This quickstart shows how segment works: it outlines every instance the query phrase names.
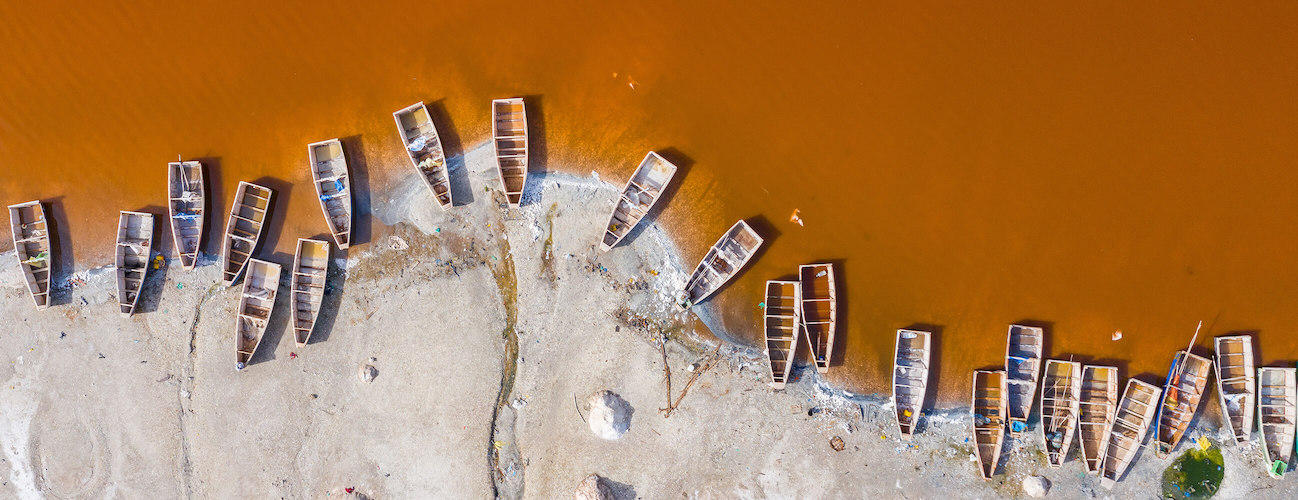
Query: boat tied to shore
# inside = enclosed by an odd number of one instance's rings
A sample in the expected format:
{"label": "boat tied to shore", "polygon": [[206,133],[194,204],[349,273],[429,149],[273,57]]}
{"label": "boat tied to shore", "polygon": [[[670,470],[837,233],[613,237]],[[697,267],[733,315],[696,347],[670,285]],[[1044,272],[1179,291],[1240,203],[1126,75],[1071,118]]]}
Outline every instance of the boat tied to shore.
{"label": "boat tied to shore", "polygon": [[1110,489],[1120,480],[1141,447],[1149,428],[1154,420],[1160,391],[1154,385],[1132,378],[1128,383],[1118,406],[1112,429],[1107,438],[1108,442],[1100,467],[1101,485],[1106,489]]}
{"label": "boat tied to shore", "polygon": [[223,283],[228,286],[233,285],[243,273],[259,242],[266,222],[266,218],[272,201],[273,191],[266,187],[240,180],[232,205],[229,219],[227,223],[223,248]]}
{"label": "boat tied to shore", "polygon": [[1003,371],[975,370],[973,379],[971,411],[974,425],[974,448],[981,476],[986,480],[991,480],[998,465],[1006,428],[1007,373]]}
{"label": "boat tied to shore", "polygon": [[1061,467],[1071,447],[1079,416],[1082,381],[1082,366],[1079,362],[1050,359],[1045,362],[1040,400],[1041,416],[1041,432],[1047,455],[1047,465],[1053,468]]}
{"label": "boat tied to shore", "polygon": [[420,102],[393,113],[404,149],[418,174],[430,190],[440,206],[444,209],[453,207],[453,197],[449,177],[449,169],[442,142],[431,116],[423,102]]}
{"label": "boat tied to shore", "polygon": [[651,150],[639,165],[628,181],[614,207],[600,243],[600,250],[606,252],[623,240],[626,236],[648,213],[659,200],[676,173],[677,167]]}
{"label": "boat tied to shore", "polygon": [[15,252],[29,293],[38,309],[50,307],[50,289],[52,258],[52,249],[46,212],[41,202],[37,200],[8,206],[11,223],[11,232],[15,248]]}
{"label": "boat tied to shore", "polygon": [[294,339],[297,346],[301,347],[307,344],[320,312],[326,285],[330,253],[329,242],[304,238],[298,240],[292,270],[291,289],[293,308]]}
{"label": "boat tied to shore", "polygon": [[1117,407],[1119,382],[1117,367],[1085,365],[1082,371],[1082,384],[1079,405],[1078,438],[1080,448],[1088,473],[1097,474],[1101,468],[1109,441],[1109,434],[1113,426]]}
{"label": "boat tied to shore", "polygon": [[837,313],[837,293],[835,275],[833,265],[828,263],[802,265],[798,268],[802,290],[803,328],[809,347],[809,351],[819,373],[827,373],[832,356],[836,329]]}
{"label": "boat tied to shore", "polygon": [[798,336],[798,326],[801,318],[799,304],[801,296],[801,290],[797,281],[770,280],[766,282],[763,315],[763,328],[765,340],[765,351],[772,378],[771,387],[778,390],[785,387],[795,359]]}
{"label": "boat tied to shore", "polygon": [[281,270],[281,265],[256,259],[249,259],[247,266],[247,275],[244,280],[235,322],[236,354],[236,370],[243,370],[251,360],[265,333],[273,311],[278,289]]}
{"label": "boat tied to shore", "polygon": [[353,210],[349,171],[343,145],[339,139],[331,139],[308,145],[308,156],[313,181],[325,221],[339,249],[348,249],[350,242]]}
{"label": "boat tied to shore", "polygon": [[1254,420],[1255,400],[1255,372],[1252,339],[1249,335],[1218,336],[1214,340],[1214,364],[1218,397],[1223,415],[1236,443],[1247,443],[1251,438]]}
{"label": "boat tied to shore", "polygon": [[525,104],[523,98],[509,98],[492,100],[493,134],[493,145],[500,179],[508,204],[516,206],[521,203],[528,172],[528,135]]}
{"label": "boat tied to shore", "polygon": [[735,276],[752,258],[764,241],[742,218],[732,226],[710,249],[693,272],[685,287],[679,304],[683,309],[687,309],[701,302],[714,293]]}
{"label": "boat tied to shore", "polygon": [[1262,367],[1257,371],[1258,395],[1258,425],[1261,436],[1268,475],[1279,479],[1287,472],[1295,447],[1295,433],[1298,414],[1296,387],[1296,372],[1294,368]]}
{"label": "boat tied to shore", "polygon": [[181,161],[168,163],[168,205],[170,226],[176,254],[185,270],[193,270],[197,264],[204,234],[206,205],[204,169],[200,161]]}
{"label": "boat tied to shore", "polygon": [[1027,422],[1034,404],[1038,380],[1040,376],[1044,334],[1042,328],[1022,325],[1011,325],[1008,332],[1005,371],[1007,375],[1007,401],[1009,434],[1011,438],[1016,438],[1027,429]]}
{"label": "boat tied to shore", "polygon": [[154,229],[154,215],[149,213],[126,211],[121,211],[116,235],[115,256],[115,273],[120,312],[124,316],[130,316],[134,312],[149,269]]}
{"label": "boat tied to shore", "polygon": [[902,440],[910,440],[917,427],[927,394],[930,373],[929,366],[931,351],[931,333],[926,331],[905,329],[899,329],[896,333],[896,339],[894,353],[894,367],[892,375],[892,391],[895,414]]}
{"label": "boat tied to shore", "polygon": [[1207,387],[1208,377],[1212,369],[1212,362],[1206,358],[1183,350],[1177,352],[1168,373],[1156,420],[1154,448],[1157,457],[1164,458],[1174,450],[1196,414],[1204,392]]}

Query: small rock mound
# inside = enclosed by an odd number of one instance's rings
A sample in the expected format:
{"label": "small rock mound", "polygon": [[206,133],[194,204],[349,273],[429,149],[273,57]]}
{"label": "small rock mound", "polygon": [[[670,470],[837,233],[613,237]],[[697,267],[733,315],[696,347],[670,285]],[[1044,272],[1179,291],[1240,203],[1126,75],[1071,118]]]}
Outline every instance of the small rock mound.
{"label": "small rock mound", "polygon": [[1035,498],[1040,498],[1045,496],[1051,487],[1051,483],[1047,478],[1040,476],[1031,476],[1024,479],[1022,487],[1023,491],[1029,496]]}
{"label": "small rock mound", "polygon": [[615,500],[612,492],[610,488],[602,482],[600,476],[592,474],[584,479],[577,487],[574,493],[574,500]]}
{"label": "small rock mound", "polygon": [[378,376],[378,370],[373,365],[367,364],[362,364],[358,370],[358,377],[363,382],[370,383]]}
{"label": "small rock mound", "polygon": [[610,391],[605,390],[594,393],[589,399],[590,411],[588,419],[591,430],[598,436],[607,440],[618,440],[628,431],[633,409],[629,404],[618,395]]}

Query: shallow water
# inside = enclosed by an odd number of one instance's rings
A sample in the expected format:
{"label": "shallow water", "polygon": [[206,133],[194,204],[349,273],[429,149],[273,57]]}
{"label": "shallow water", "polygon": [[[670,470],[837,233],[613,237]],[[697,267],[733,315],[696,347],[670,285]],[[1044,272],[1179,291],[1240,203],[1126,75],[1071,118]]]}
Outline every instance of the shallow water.
{"label": "shallow water", "polygon": [[[213,254],[239,180],[261,180],[279,193],[263,253],[290,260],[295,238],[327,231],[308,178],[306,143],[341,136],[348,147],[359,208],[395,182],[417,182],[399,144],[391,113],[421,99],[430,103],[449,154],[489,139],[490,98],[528,95],[533,170],[560,167],[622,183],[650,148],[680,163],[679,186],[656,217],[672,227],[691,266],[736,218],[746,217],[768,237],[768,247],[738,281],[709,301],[724,312],[726,330],[756,342],[763,280],[793,276],[799,263],[837,261],[844,315],[829,380],[854,390],[886,390],[894,331],[914,324],[934,326],[942,400],[966,401],[972,368],[1001,365],[1008,323],[1027,319],[1048,326],[1047,353],[1107,358],[1132,373],[1160,373],[1202,318],[1201,347],[1228,330],[1257,330],[1263,362],[1298,359],[1291,331],[1298,318],[1294,191],[1298,189],[1297,66],[1296,6],[1188,6],[1170,11],[1136,6],[900,6],[752,3],[739,7],[658,1],[636,6],[541,5],[445,6],[316,2],[309,9],[258,2],[85,6],[61,2],[0,3],[0,197],[6,204],[44,198],[59,223],[65,268],[108,264],[117,210],[164,209],[165,164],[177,156],[204,159],[215,173],[206,247]],[[362,249],[372,231],[361,217],[355,238]],[[170,248],[170,231],[159,228],[164,248]],[[807,226],[788,222],[796,208]]]}

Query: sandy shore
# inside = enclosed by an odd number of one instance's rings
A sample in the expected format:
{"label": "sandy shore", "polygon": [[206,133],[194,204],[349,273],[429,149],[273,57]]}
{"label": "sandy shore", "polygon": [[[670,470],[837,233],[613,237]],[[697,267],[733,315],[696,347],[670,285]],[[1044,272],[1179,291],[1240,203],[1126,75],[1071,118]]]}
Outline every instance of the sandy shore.
{"label": "sandy shore", "polygon": [[[139,314],[125,319],[117,313],[111,273],[101,270],[78,273],[77,285],[61,289],[51,310],[36,311],[20,283],[14,256],[0,255],[0,309],[6,326],[0,345],[6,363],[0,365],[0,496],[9,498],[72,497],[173,498],[344,498],[349,495],[373,498],[563,498],[589,473],[603,475],[619,498],[905,498],[1021,496],[1021,480],[1036,473],[1052,481],[1051,497],[1157,497],[1164,461],[1142,452],[1126,478],[1112,492],[1100,489],[1075,456],[1060,470],[1047,469],[1036,429],[1025,442],[1011,443],[999,476],[983,482],[970,459],[970,420],[965,409],[942,410],[926,417],[914,442],[900,442],[886,398],[849,395],[825,386],[807,369],[782,393],[769,390],[759,351],[747,347],[713,341],[691,315],[678,314],[671,300],[695,262],[685,262],[660,227],[648,225],[606,255],[594,248],[618,189],[596,179],[557,174],[536,177],[522,209],[503,207],[489,148],[479,147],[452,162],[460,182],[456,209],[443,213],[413,176],[395,192],[373,194],[373,214],[390,227],[331,271],[325,312],[311,344],[298,350],[286,331],[289,305],[283,292],[268,333],[250,367],[235,372],[232,327],[238,289],[220,287],[217,265],[152,273]],[[1298,496],[1294,480],[1272,481],[1264,473],[1257,443],[1246,447],[1225,445],[1226,475],[1219,498]],[[597,438],[586,423],[586,397],[602,389],[619,393],[634,409],[629,431],[617,442]],[[668,418],[663,352],[670,368],[673,401],[691,378],[688,365],[713,360]],[[1211,412],[1189,434],[1221,439]],[[371,384],[356,376],[364,363],[379,371]],[[843,452],[830,447],[834,437],[843,439]]]}

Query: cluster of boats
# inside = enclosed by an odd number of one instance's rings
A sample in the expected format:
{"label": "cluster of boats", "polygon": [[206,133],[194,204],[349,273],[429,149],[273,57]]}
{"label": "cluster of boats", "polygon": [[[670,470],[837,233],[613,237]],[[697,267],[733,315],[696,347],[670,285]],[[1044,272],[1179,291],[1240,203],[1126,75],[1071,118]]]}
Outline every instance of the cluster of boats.
{"label": "cluster of boats", "polygon": [[[236,368],[241,370],[251,361],[267,329],[277,296],[282,272],[280,264],[254,258],[275,199],[274,189],[241,180],[232,201],[221,247],[222,282],[231,287],[242,278],[242,292],[235,317]],[[168,163],[167,184],[168,212],[176,257],[184,269],[191,270],[198,265],[204,236],[208,202],[207,176],[201,161],[179,161]],[[324,219],[339,250],[351,246],[352,208],[351,183],[345,150],[338,138],[308,144],[308,163]],[[623,241],[637,224],[648,215],[673,180],[678,167],[651,150],[636,168],[614,205],[599,242],[600,251],[608,251]],[[153,257],[154,213],[120,211],[114,261],[120,311],[125,316],[134,315],[148,270],[161,268],[161,256]],[[446,154],[432,116],[422,102],[392,113],[400,138],[414,168],[444,211],[454,206]],[[8,206],[15,249],[29,292],[38,308],[49,308],[53,246],[45,207],[40,200]],[[522,98],[492,100],[493,144],[502,190],[510,206],[521,205],[528,172],[528,133],[525,104]],[[321,309],[332,247],[328,241],[300,238],[297,243],[290,279],[294,337],[299,347],[307,344]],[[737,273],[763,241],[742,220],[704,257],[686,294],[695,302],[706,298]],[[828,327],[832,339],[832,305]]]}
{"label": "cluster of boats", "polygon": [[[1267,461],[1268,473],[1279,478],[1288,468],[1295,449],[1295,375],[1295,368],[1255,367],[1251,335],[1234,335],[1215,337],[1215,361],[1195,354],[1188,349],[1176,352],[1161,392],[1157,386],[1135,378],[1129,379],[1119,398],[1120,381],[1117,367],[1089,365],[1070,360],[1047,359],[1042,370],[1042,328],[1024,325],[1010,325],[1004,370],[976,370],[973,375],[971,411],[974,425],[975,452],[982,476],[988,480],[995,474],[1006,430],[1011,437],[1017,437],[1027,430],[1027,419],[1038,400],[1041,420],[1039,432],[1051,467],[1062,467],[1076,434],[1086,472],[1100,476],[1102,486],[1110,488],[1121,478],[1150,433],[1155,454],[1162,459],[1174,450],[1195,417],[1214,371],[1219,405],[1236,443],[1248,443],[1256,420]],[[894,395],[899,410],[914,398],[909,385],[898,385],[894,377]],[[902,335],[899,331],[897,365],[899,371],[912,362],[901,354]],[[913,423],[900,419],[903,437],[913,430]]]}

